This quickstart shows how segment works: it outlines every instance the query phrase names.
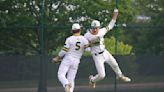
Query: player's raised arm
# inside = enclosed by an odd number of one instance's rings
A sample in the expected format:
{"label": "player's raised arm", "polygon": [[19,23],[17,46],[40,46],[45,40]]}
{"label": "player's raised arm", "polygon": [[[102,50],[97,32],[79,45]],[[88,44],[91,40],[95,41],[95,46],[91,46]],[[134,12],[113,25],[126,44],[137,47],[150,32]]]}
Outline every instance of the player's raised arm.
{"label": "player's raised arm", "polygon": [[112,29],[115,25],[116,20],[118,15],[118,9],[114,9],[113,15],[112,19],[108,25],[107,27],[106,25],[106,30],[108,31]]}

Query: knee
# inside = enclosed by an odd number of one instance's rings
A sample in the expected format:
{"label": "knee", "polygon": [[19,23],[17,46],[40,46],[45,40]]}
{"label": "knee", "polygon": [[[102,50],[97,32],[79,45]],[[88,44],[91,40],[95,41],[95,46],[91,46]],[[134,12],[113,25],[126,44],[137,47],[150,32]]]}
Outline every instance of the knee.
{"label": "knee", "polygon": [[66,77],[62,74],[58,73],[58,79],[59,79]]}
{"label": "knee", "polygon": [[100,80],[105,78],[105,74],[100,74],[98,75]]}

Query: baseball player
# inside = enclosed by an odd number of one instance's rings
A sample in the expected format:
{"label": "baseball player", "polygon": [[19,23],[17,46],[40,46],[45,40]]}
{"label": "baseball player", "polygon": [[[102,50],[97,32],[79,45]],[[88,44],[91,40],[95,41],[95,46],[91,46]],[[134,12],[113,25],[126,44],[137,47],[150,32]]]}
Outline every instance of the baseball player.
{"label": "baseball player", "polygon": [[100,22],[97,20],[93,20],[91,24],[91,29],[86,33],[85,33],[84,37],[87,38],[91,45],[90,49],[91,49],[92,56],[95,63],[95,64],[98,74],[94,75],[96,76],[91,75],[89,78],[90,82],[89,80],[89,85],[94,88],[95,88],[96,84],[96,82],[100,81],[101,80],[105,77],[105,72],[104,63],[106,63],[111,66],[115,73],[116,73],[117,77],[117,79],[121,80],[125,82],[130,82],[131,80],[131,79],[125,76],[124,76],[119,67],[118,64],[113,56],[105,49],[104,40],[104,35],[114,27],[118,14],[118,10],[116,9],[115,8],[112,19],[109,24],[105,27],[104,28],[100,28]]}
{"label": "baseball player", "polygon": [[58,70],[58,78],[61,83],[65,89],[65,92],[73,92],[75,83],[74,82],[78,67],[79,63],[80,63],[80,59],[83,53],[85,48],[88,47],[89,42],[88,41],[87,39],[80,35],[80,25],[76,23],[72,25],[72,31],[73,35],[67,38],[65,42],[64,48],[60,51],[57,57],[53,58],[52,62],[56,63],[57,62],[61,59],[62,59],[61,63]]}

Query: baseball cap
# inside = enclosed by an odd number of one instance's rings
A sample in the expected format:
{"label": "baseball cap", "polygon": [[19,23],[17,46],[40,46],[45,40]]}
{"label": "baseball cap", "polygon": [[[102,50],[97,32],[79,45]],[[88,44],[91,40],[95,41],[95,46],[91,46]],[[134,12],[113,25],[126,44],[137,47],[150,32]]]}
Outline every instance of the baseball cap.
{"label": "baseball cap", "polygon": [[81,28],[79,24],[78,23],[74,23],[72,26],[72,30],[79,30]]}
{"label": "baseball cap", "polygon": [[100,22],[97,20],[93,20],[91,24],[91,28],[101,27],[100,26]]}

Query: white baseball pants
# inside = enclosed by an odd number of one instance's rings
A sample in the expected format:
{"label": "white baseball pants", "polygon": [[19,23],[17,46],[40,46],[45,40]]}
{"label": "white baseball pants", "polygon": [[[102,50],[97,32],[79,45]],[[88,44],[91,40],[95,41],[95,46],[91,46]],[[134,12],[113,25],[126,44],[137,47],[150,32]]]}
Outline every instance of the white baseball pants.
{"label": "white baseball pants", "polygon": [[98,74],[97,74],[90,79],[94,82],[96,82],[103,79],[105,76],[105,70],[104,63],[106,63],[111,66],[113,70],[116,74],[117,76],[121,76],[122,74],[122,73],[118,65],[118,64],[112,55],[106,50],[101,54],[93,54],[92,56],[94,60],[95,64]]}
{"label": "white baseball pants", "polygon": [[71,87],[70,92],[73,92],[75,83],[74,84],[76,74],[77,72],[78,67],[80,60],[80,59],[73,58],[69,56],[66,57],[65,56],[61,63],[59,67],[58,74],[58,78],[59,80],[62,84],[65,89],[65,85],[70,83],[71,85]]}

